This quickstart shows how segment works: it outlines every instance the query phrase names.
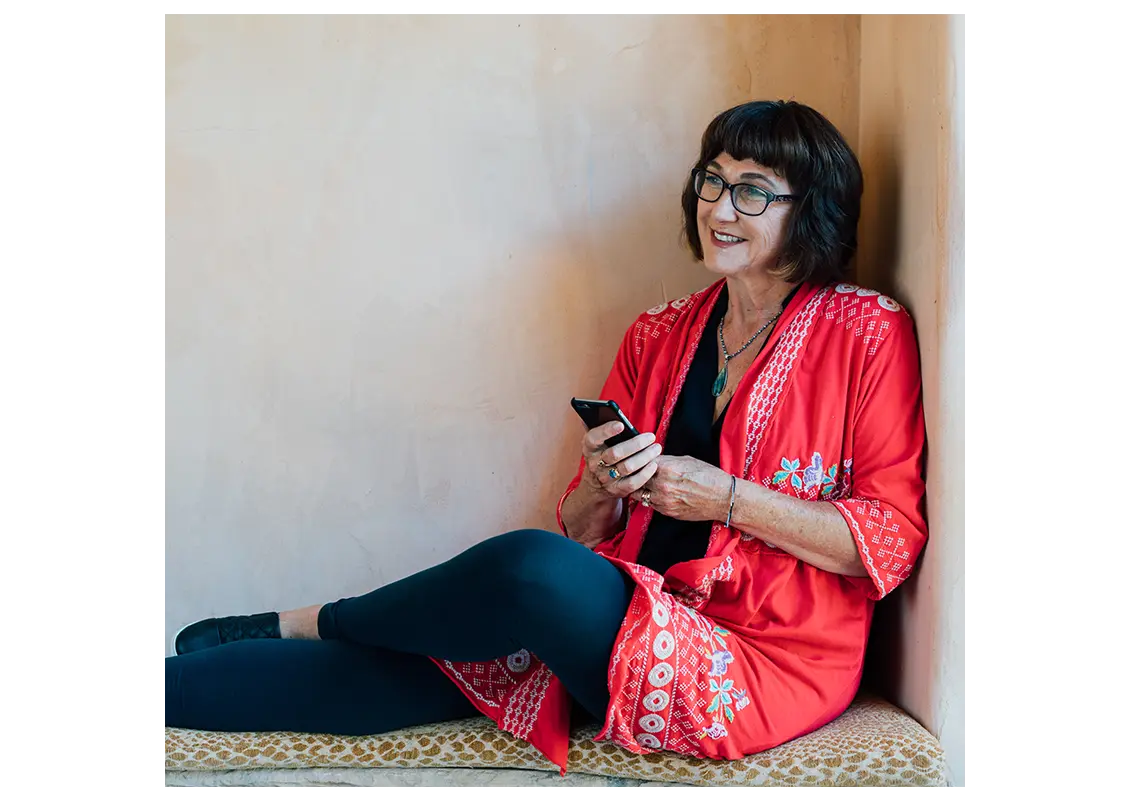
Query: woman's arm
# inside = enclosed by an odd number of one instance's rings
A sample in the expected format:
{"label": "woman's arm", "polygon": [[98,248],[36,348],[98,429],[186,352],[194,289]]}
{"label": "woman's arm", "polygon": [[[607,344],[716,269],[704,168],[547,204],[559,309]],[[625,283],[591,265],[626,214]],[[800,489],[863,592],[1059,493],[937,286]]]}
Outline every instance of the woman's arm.
{"label": "woman's arm", "polygon": [[[791,497],[738,478],[735,488],[731,527],[748,533],[821,569],[843,575],[862,577],[867,575],[848,526],[839,511],[830,502],[817,502]],[[725,522],[730,509],[731,476],[717,467],[689,456],[659,456],[656,474],[647,485],[647,499],[658,513],[680,520],[714,520]],[[642,490],[631,495],[637,500],[646,499]]]}
{"label": "woman's arm", "polygon": [[566,536],[592,549],[618,530],[623,514],[623,499],[610,496],[582,480],[578,487],[565,498],[561,506],[561,518]]}
{"label": "woman's arm", "polygon": [[[804,500],[776,492],[754,483],[738,479],[736,486],[731,526],[748,533],[818,568],[841,575],[865,578],[868,574],[848,526],[840,512],[829,502]],[[721,521],[725,521],[729,505],[729,494],[727,490]]]}

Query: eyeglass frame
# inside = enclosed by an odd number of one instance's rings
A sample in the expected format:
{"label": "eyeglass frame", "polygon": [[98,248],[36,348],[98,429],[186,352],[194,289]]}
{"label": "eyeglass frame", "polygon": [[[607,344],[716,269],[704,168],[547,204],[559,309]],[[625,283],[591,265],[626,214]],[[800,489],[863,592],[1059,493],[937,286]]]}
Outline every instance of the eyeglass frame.
{"label": "eyeglass frame", "polygon": [[[776,194],[754,184],[744,183],[729,184],[722,176],[703,168],[692,169],[692,189],[697,197],[705,202],[712,203],[718,202],[726,192],[730,192],[731,204],[735,211],[744,215],[754,217],[763,215],[772,203],[778,201],[787,202],[797,200],[799,195],[789,194]],[[738,207],[734,193],[734,189],[741,186],[749,187],[765,195],[767,199],[764,209],[756,214],[743,211]],[[708,200],[700,195],[697,185],[697,173],[702,173],[716,178],[722,182],[723,187],[718,197],[713,200]]]}

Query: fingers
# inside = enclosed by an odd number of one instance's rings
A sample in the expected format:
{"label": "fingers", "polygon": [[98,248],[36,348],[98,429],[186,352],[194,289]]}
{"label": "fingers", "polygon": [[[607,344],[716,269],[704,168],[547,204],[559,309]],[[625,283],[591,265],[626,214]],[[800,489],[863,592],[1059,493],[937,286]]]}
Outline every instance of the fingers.
{"label": "fingers", "polygon": [[657,459],[663,450],[652,433],[645,433],[609,448],[604,448],[604,441],[624,428],[620,422],[611,422],[588,431],[583,438],[582,444],[589,480],[612,496],[622,497],[637,489],[654,474],[654,469],[649,470],[646,477],[638,479],[638,473]]}
{"label": "fingers", "polygon": [[638,436],[604,450],[601,456],[606,463],[617,464],[655,444],[656,438],[653,433],[643,433]]}
{"label": "fingers", "polygon": [[603,443],[623,430],[623,425],[619,422],[610,422],[587,431],[582,440],[582,449],[586,458],[591,455],[602,451],[606,448]]}
{"label": "fingers", "polygon": [[[649,463],[657,460],[661,454],[663,448],[658,443],[654,443],[634,455],[614,464],[621,475],[630,475],[637,472]],[[605,459],[607,464],[607,452]]]}
{"label": "fingers", "polygon": [[[636,483],[643,484],[633,479],[643,470],[654,465],[661,452],[661,446],[655,443],[633,456],[614,464],[600,458],[601,452],[587,458],[587,469],[597,485],[614,496],[621,497],[634,490],[634,488],[623,489],[624,486],[639,488]],[[650,469],[646,480],[655,473],[655,469]],[[607,459],[610,450],[601,451]]]}
{"label": "fingers", "polygon": [[656,462],[652,460],[639,470],[626,477],[611,482],[604,489],[611,495],[622,498],[627,497],[638,491],[655,475],[657,468]]}

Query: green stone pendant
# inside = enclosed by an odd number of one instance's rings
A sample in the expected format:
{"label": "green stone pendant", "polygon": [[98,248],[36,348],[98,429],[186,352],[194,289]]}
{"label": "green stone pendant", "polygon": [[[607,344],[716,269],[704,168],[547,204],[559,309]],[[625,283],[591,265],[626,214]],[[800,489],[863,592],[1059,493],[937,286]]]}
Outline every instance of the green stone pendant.
{"label": "green stone pendant", "polygon": [[713,384],[712,389],[712,393],[714,397],[720,396],[724,389],[727,381],[728,362],[724,364],[724,365]]}

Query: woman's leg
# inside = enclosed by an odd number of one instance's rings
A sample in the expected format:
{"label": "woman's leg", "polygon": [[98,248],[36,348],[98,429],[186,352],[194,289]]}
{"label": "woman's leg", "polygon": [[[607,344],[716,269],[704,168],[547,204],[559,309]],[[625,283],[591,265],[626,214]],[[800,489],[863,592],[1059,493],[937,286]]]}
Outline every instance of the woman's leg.
{"label": "woman's leg", "polygon": [[375,734],[413,725],[474,716],[479,713],[449,679],[426,657],[336,641],[260,639],[231,643],[185,655],[166,658],[166,726],[219,731],[290,731],[352,735]]}
{"label": "woman's leg", "polygon": [[502,657],[523,648],[537,656],[562,680],[568,692],[594,716],[603,720],[609,700],[607,677],[612,648],[635,587],[629,578],[611,563],[563,535],[541,530],[518,530],[484,541],[450,560],[359,597],[345,599],[322,606],[316,619],[319,637],[458,661],[479,661]]}

